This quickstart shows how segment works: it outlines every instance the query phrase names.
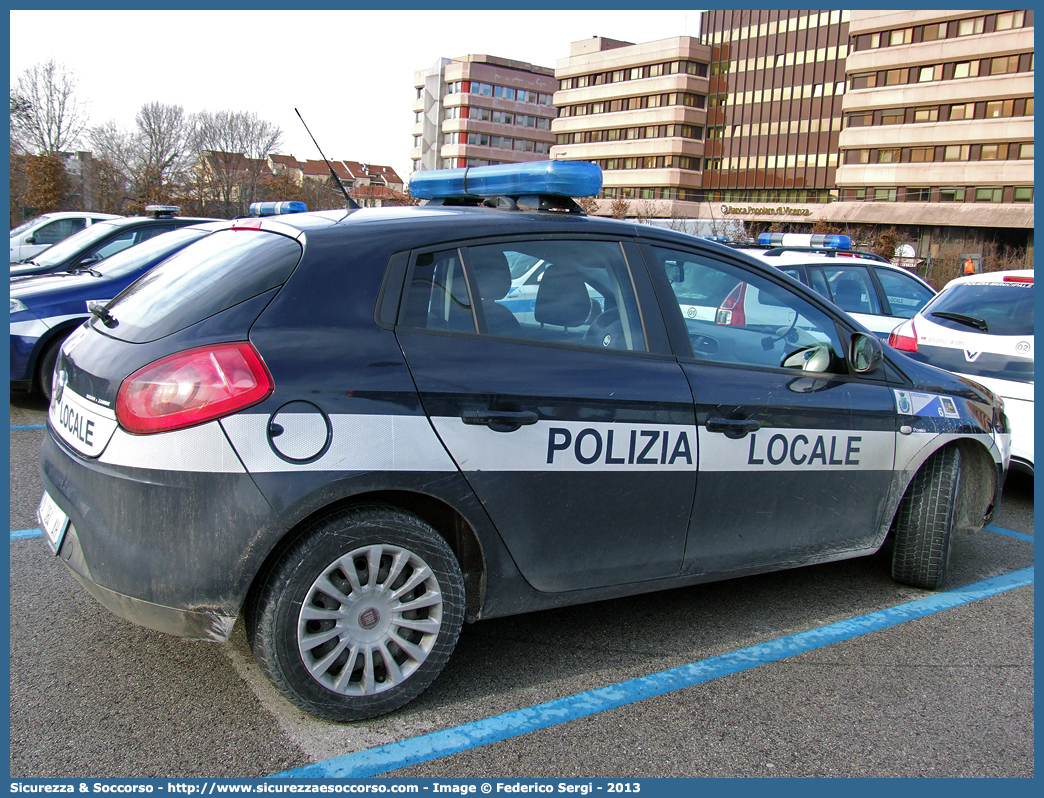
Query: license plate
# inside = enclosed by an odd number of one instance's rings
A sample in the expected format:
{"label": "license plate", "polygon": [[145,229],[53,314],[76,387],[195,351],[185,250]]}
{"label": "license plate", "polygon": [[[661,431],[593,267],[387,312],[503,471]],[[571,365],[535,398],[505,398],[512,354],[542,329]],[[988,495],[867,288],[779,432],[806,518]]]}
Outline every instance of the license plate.
{"label": "license plate", "polygon": [[69,525],[69,518],[58,506],[45,491],[42,497],[38,510],[38,519],[44,534],[55,554],[60,550],[61,544]]}

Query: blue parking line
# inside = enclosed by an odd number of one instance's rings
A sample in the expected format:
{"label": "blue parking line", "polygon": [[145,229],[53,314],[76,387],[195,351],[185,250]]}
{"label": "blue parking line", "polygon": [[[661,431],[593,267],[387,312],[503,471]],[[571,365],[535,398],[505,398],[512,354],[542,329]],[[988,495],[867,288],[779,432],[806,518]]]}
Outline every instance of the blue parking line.
{"label": "blue parking line", "polygon": [[991,525],[987,525],[983,529],[1024,541],[1032,543],[1034,542],[1034,537],[1026,534]]}
{"label": "blue parking line", "polygon": [[12,431],[20,430],[41,429],[45,428],[45,424],[36,424],[34,425],[27,425],[11,426],[10,429]]}
{"label": "blue parking line", "polygon": [[421,736],[354,753],[275,774],[267,778],[336,778],[373,776],[496,742],[653,697],[662,695],[912,620],[1034,583],[1034,568],[1030,567],[1007,574],[939,593],[883,610],[787,636],[686,665]]}
{"label": "blue parking line", "polygon": [[29,528],[31,529],[13,530],[11,532],[11,541],[16,540],[39,537],[43,534],[41,528]]}

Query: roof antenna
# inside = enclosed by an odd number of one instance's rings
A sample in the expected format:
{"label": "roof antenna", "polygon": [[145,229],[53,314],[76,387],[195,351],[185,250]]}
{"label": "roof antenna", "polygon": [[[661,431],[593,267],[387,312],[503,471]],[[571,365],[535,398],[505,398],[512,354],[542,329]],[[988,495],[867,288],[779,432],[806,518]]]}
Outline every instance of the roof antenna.
{"label": "roof antenna", "polygon": [[346,200],[346,209],[351,210],[360,209],[361,207],[348,193],[344,186],[336,174],[331,165],[304,121],[299,111],[295,108],[295,112],[301,120],[305,128],[330,171],[331,175],[341,190]]}

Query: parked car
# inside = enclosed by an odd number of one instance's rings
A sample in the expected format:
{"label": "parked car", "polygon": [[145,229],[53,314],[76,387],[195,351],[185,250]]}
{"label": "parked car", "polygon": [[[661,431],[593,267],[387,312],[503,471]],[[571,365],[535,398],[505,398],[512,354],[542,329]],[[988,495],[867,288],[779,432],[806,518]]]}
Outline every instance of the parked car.
{"label": "parked car", "polygon": [[163,233],[140,245],[116,254],[90,269],[39,275],[12,282],[10,289],[10,355],[11,389],[16,390],[37,390],[50,399],[52,377],[58,350],[67,336],[91,314],[90,308],[95,303],[105,304],[154,266],[212,230],[212,222]]}
{"label": "parked car", "polygon": [[906,319],[912,318],[936,293],[935,289],[915,274],[876,255],[851,250],[849,236],[818,236],[829,245],[813,246],[813,236],[786,234],[787,245],[768,243],[758,248],[738,247],[743,251],[783,271],[832,301],[881,338],[886,339],[893,329]]}
{"label": "parked car", "polygon": [[59,242],[99,221],[122,218],[118,215],[92,212],[68,211],[43,214],[25,222],[11,230],[10,261],[14,263],[30,259],[39,254],[52,245]]}
{"label": "parked car", "polygon": [[24,263],[10,265],[11,279],[93,267],[106,258],[158,235],[181,227],[216,220],[205,218],[179,217],[174,215],[180,210],[177,206],[147,206],[148,216],[124,217],[98,222],[51,247]]}
{"label": "parked car", "polygon": [[1011,463],[1013,468],[1032,474],[1034,458],[1034,284],[1032,269],[970,275],[951,280],[939,294],[912,319],[898,327],[888,340],[890,345],[912,358],[975,380],[1002,398],[1011,426]]}
{"label": "parked car", "polygon": [[[996,511],[1008,462],[1008,427],[1002,408],[985,387],[902,356],[812,289],[733,249],[676,232],[586,216],[571,197],[597,194],[602,174],[594,163],[557,161],[414,173],[410,193],[429,202],[420,207],[331,211],[232,221],[143,276],[69,337],[60,351],[41,459],[40,523],[48,546],[96,599],[123,618],[166,632],[223,642],[240,614],[259,665],[290,702],[325,719],[359,719],[391,711],[420,694],[446,664],[464,622],[871,554],[893,533],[892,575],[900,582],[933,589],[943,585],[954,529],[979,529]],[[505,307],[513,264],[523,256],[546,262],[530,319]],[[714,308],[713,317],[688,317],[681,305]],[[605,303],[592,320],[592,288]]]}

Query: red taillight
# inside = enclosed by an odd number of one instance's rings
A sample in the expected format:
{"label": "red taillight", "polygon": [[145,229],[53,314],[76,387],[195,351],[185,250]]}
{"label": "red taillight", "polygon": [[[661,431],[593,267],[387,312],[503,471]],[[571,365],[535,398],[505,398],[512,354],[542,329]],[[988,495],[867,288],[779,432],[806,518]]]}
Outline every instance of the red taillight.
{"label": "red taillight", "polygon": [[129,432],[141,434],[173,430],[195,425],[236,412],[259,402],[270,394],[273,387],[270,375],[259,355],[247,341],[202,347],[181,352],[161,359],[142,368],[124,380],[117,395],[116,414],[120,425]]}
{"label": "red taillight", "polygon": [[1033,284],[1034,280],[1033,276],[1008,275],[1003,278],[1003,282],[1024,283]]}
{"label": "red taillight", "polygon": [[917,352],[917,345],[916,330],[913,322],[911,321],[908,327],[910,335],[904,335],[908,325],[902,325],[890,334],[888,342],[889,346],[901,351],[912,352]]}
{"label": "red taillight", "polygon": [[716,325],[733,326],[745,326],[745,313],[743,307],[746,285],[744,281],[735,286],[717,310],[715,321]]}

